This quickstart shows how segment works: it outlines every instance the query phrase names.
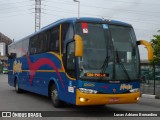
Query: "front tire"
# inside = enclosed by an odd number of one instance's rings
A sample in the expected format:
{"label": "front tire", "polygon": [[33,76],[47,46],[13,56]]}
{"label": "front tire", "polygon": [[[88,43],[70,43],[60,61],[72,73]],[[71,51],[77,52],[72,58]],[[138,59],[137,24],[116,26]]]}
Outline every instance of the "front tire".
{"label": "front tire", "polygon": [[59,101],[58,95],[58,91],[55,84],[54,83],[51,87],[51,91],[50,92],[51,96],[51,100],[54,107],[58,108],[63,106],[63,103],[60,99]]}

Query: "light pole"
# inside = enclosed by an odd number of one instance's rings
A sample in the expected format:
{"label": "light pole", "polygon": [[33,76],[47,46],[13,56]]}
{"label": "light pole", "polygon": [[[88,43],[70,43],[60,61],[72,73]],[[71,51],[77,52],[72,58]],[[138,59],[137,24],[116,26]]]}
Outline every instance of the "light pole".
{"label": "light pole", "polygon": [[80,1],[76,0],[72,0],[75,2],[78,2],[78,20],[80,17]]}

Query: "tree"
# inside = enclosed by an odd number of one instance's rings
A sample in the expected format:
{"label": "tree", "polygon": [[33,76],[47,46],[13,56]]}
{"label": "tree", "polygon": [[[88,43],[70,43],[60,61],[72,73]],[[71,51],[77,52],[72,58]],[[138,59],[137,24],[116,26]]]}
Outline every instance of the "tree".
{"label": "tree", "polygon": [[153,48],[154,52],[154,59],[153,59],[155,63],[156,64],[160,64],[160,35],[153,35],[153,39],[151,39],[151,42],[150,42]]}

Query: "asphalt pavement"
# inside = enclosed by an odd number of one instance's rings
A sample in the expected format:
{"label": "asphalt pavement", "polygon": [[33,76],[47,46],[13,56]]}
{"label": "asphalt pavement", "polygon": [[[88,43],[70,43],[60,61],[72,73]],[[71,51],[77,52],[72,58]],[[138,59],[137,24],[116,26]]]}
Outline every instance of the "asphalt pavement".
{"label": "asphalt pavement", "polygon": [[[145,111],[146,113],[151,112],[157,113],[156,112],[156,111],[160,111],[160,99],[158,99],[140,98],[140,101],[136,104],[119,104],[100,106],[93,106],[79,107],[72,105],[67,105],[63,108],[54,108],[49,98],[44,96],[39,95],[28,92],[20,93],[22,94],[17,94],[14,89],[14,87],[9,86],[8,83],[8,79],[6,74],[1,74],[0,77],[0,111],[34,111],[32,112],[39,111],[46,111],[55,112],[55,110],[57,115],[58,113],[60,117],[50,118],[44,118],[47,119],[71,119],[69,120],[77,119],[79,120],[84,119],[88,120],[107,119],[113,119],[111,120],[118,119],[124,119],[122,120],[129,119],[135,119],[134,117],[105,117],[108,110],[108,114],[111,111],[115,111],[115,114],[117,114],[116,111],[124,113],[125,112],[129,113],[128,112],[132,111],[131,114],[134,110],[135,112],[140,111]],[[157,117],[136,117],[136,119],[145,120],[148,119],[160,119]],[[100,116],[99,117],[99,112],[94,112],[93,114],[89,113],[89,114],[85,111],[94,111],[92,110],[100,111],[104,111],[106,112],[102,112]],[[72,115],[68,117],[65,116],[65,112],[71,114],[73,111],[73,118]],[[0,120],[11,119],[22,119],[20,118],[0,118]],[[78,117],[74,117],[75,111],[79,113]],[[31,118],[22,118],[28,120]],[[37,118],[39,119],[44,119],[42,118]],[[94,113],[94,117],[92,116]],[[37,119],[36,118],[32,118],[35,119]],[[104,117],[103,116],[104,113]]]}

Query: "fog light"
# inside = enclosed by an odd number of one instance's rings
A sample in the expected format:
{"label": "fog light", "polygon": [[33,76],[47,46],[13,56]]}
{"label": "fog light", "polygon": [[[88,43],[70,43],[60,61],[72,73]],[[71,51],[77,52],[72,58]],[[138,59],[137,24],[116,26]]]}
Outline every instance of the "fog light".
{"label": "fog light", "polygon": [[81,102],[85,102],[85,98],[79,98]]}
{"label": "fog light", "polygon": [[137,102],[140,98],[138,97],[136,98]]}

